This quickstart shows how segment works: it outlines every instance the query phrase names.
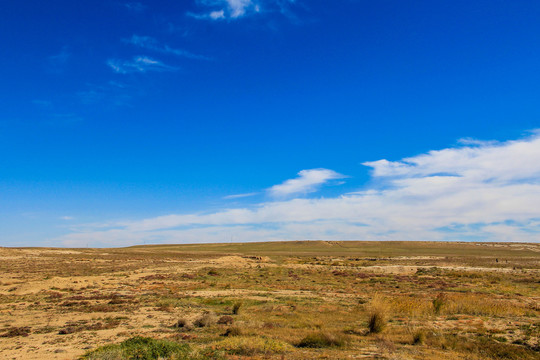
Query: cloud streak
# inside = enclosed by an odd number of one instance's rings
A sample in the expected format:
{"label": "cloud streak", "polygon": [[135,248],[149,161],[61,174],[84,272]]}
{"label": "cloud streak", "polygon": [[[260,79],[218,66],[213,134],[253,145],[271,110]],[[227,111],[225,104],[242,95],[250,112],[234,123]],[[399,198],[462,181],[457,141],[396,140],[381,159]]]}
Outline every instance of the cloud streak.
{"label": "cloud streak", "polygon": [[162,53],[175,55],[176,56],[199,60],[209,60],[209,58],[201,55],[194,54],[190,52],[180,49],[172,48],[166,44],[161,44],[155,39],[151,37],[147,36],[143,36],[133,35],[131,38],[122,40],[126,43],[146,49]]}
{"label": "cloud streak", "polygon": [[146,8],[146,6],[141,3],[137,2],[132,2],[130,3],[125,3],[124,6],[129,10],[135,12],[141,12],[145,10]]}
{"label": "cloud streak", "polygon": [[237,194],[229,195],[222,198],[225,199],[237,199],[249,197],[254,196],[260,193],[256,192],[252,192],[250,193]]}
{"label": "cloud streak", "polygon": [[[380,160],[363,163],[371,169],[373,186],[332,198],[294,198],[289,200],[269,201],[250,207],[225,209],[208,213],[174,214],[135,221],[110,223],[77,229],[59,239],[66,246],[77,246],[89,242],[100,246],[125,245],[145,242],[168,243],[228,241],[232,235],[238,241],[262,241],[304,239],[343,240],[467,240],[490,241],[521,241],[540,242],[540,141],[540,135],[537,133],[517,140],[498,143],[479,142],[472,146],[463,146],[433,151],[396,161]],[[300,189],[309,190],[339,176],[330,169],[314,169],[299,173],[299,178],[289,180],[277,186],[283,193],[299,194]]]}
{"label": "cloud streak", "polygon": [[144,56],[136,56],[131,60],[125,61],[127,60],[109,59],[106,64],[115,72],[120,74],[137,73],[145,73],[151,71],[155,72],[176,71],[177,68],[165,64],[160,61]]}

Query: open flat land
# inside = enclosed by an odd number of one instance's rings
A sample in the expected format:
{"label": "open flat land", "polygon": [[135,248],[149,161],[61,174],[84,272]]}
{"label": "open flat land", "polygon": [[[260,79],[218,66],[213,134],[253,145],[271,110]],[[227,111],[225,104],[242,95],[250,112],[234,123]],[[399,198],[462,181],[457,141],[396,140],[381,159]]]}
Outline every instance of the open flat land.
{"label": "open flat land", "polygon": [[345,242],[304,241],[265,243],[144,246],[116,249],[0,248],[0,359],[76,359],[86,354],[88,359],[118,359],[127,355],[114,346],[92,352],[103,345],[120,343],[137,336],[167,340],[166,345],[179,344],[192,355],[176,358],[255,359],[540,359],[540,244],[380,242]]}

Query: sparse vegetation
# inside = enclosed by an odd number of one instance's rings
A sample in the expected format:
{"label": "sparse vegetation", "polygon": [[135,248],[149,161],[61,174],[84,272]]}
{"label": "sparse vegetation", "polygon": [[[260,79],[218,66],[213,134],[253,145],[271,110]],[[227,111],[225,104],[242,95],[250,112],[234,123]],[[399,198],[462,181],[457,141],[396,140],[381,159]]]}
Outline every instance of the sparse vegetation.
{"label": "sparse vegetation", "polygon": [[282,354],[293,351],[293,347],[285,342],[274,339],[262,337],[253,337],[239,336],[237,337],[230,337],[215,344],[214,347],[219,350],[223,350],[229,354],[249,356],[258,355],[263,355]]}
{"label": "sparse vegetation", "polygon": [[31,328],[29,327],[14,327],[7,329],[6,333],[1,334],[0,337],[5,337],[9,338],[21,336],[26,337],[27,335],[28,337],[31,332]]}
{"label": "sparse vegetation", "polygon": [[[273,243],[134,247],[126,249],[0,249],[0,353],[2,358],[50,357],[57,352],[64,358],[81,357],[88,346],[97,348],[86,355],[90,359],[121,359],[147,355],[146,350],[159,348],[156,342],[163,341],[173,350],[168,359],[282,359],[297,360],[309,358],[341,359],[364,354],[365,358],[454,359],[536,359],[540,346],[540,307],[537,300],[540,271],[540,245],[529,244],[293,242],[285,252],[282,245]],[[134,337],[149,339],[126,342]],[[108,341],[115,344],[98,347]]]}
{"label": "sparse vegetation", "polygon": [[341,347],[345,346],[349,339],[343,334],[339,333],[333,333],[326,331],[319,331],[310,334],[303,338],[297,345],[298,347],[309,348],[318,348],[337,347]]}

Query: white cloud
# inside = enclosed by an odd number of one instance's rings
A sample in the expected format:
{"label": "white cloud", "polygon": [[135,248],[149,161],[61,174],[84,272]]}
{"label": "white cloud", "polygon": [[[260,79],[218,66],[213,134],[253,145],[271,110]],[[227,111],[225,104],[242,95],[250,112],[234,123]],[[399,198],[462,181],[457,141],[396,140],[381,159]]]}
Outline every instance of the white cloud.
{"label": "white cloud", "polygon": [[[372,168],[373,186],[333,198],[306,199],[266,202],[253,207],[226,209],[205,214],[198,213],[179,215],[174,214],[135,221],[110,223],[77,229],[58,240],[69,246],[77,246],[89,242],[95,245],[124,245],[147,242],[175,243],[190,242],[214,242],[229,241],[232,235],[236,241],[257,241],[309,239],[340,240],[467,240],[540,242],[540,133],[514,141],[492,143],[488,142],[434,151],[396,161],[381,160],[363,163]],[[277,193],[290,194],[308,190],[340,175],[328,169],[314,169],[299,173],[299,177],[277,185]]]}
{"label": "white cloud", "polygon": [[227,3],[230,10],[230,15],[232,18],[236,18],[244,15],[245,14],[247,9],[256,5],[250,0],[226,0]]}
{"label": "white cloud", "polygon": [[150,71],[162,72],[165,71],[173,71],[177,70],[177,68],[167,65],[157,60],[155,60],[145,56],[135,56],[132,60],[128,61],[115,59],[111,59],[107,61],[107,65],[115,72],[120,74],[135,73],[139,72],[144,73]]}
{"label": "white cloud", "polygon": [[312,169],[308,170],[303,170],[299,172],[297,178],[287,180],[281,184],[272,186],[268,190],[271,195],[275,197],[284,197],[297,194],[304,194],[316,191],[321,185],[331,180],[344,178],[344,176],[332,170],[326,169]]}
{"label": "white cloud", "polygon": [[187,15],[197,19],[216,20],[234,20],[262,13],[279,13],[292,19],[295,19],[291,8],[298,2],[295,0],[196,0],[197,4],[204,9],[202,13],[188,13]]}
{"label": "white cloud", "polygon": [[224,10],[221,10],[217,11],[213,11],[209,13],[209,17],[214,20],[223,19],[225,18]]}
{"label": "white cloud", "polygon": [[147,36],[143,36],[133,35],[131,38],[122,40],[126,43],[154,51],[162,53],[173,54],[173,55],[192,59],[207,60],[209,59],[205,56],[194,54],[184,50],[169,47],[167,44],[161,44],[155,39],[151,37]]}

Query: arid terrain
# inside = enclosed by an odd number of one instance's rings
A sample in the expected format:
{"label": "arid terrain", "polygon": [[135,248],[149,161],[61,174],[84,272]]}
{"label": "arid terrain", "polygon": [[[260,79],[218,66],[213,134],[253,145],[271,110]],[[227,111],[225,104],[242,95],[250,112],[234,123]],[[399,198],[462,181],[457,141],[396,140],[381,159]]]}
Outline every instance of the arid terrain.
{"label": "arid terrain", "polygon": [[[540,359],[540,244],[380,242],[304,242],[143,246],[115,249],[0,248],[0,359],[76,359],[86,355],[90,359],[117,359],[128,356],[129,347],[110,346],[138,336],[160,340],[171,349],[180,344],[185,354],[169,358],[262,359]],[[151,358],[131,355],[135,359]]]}

